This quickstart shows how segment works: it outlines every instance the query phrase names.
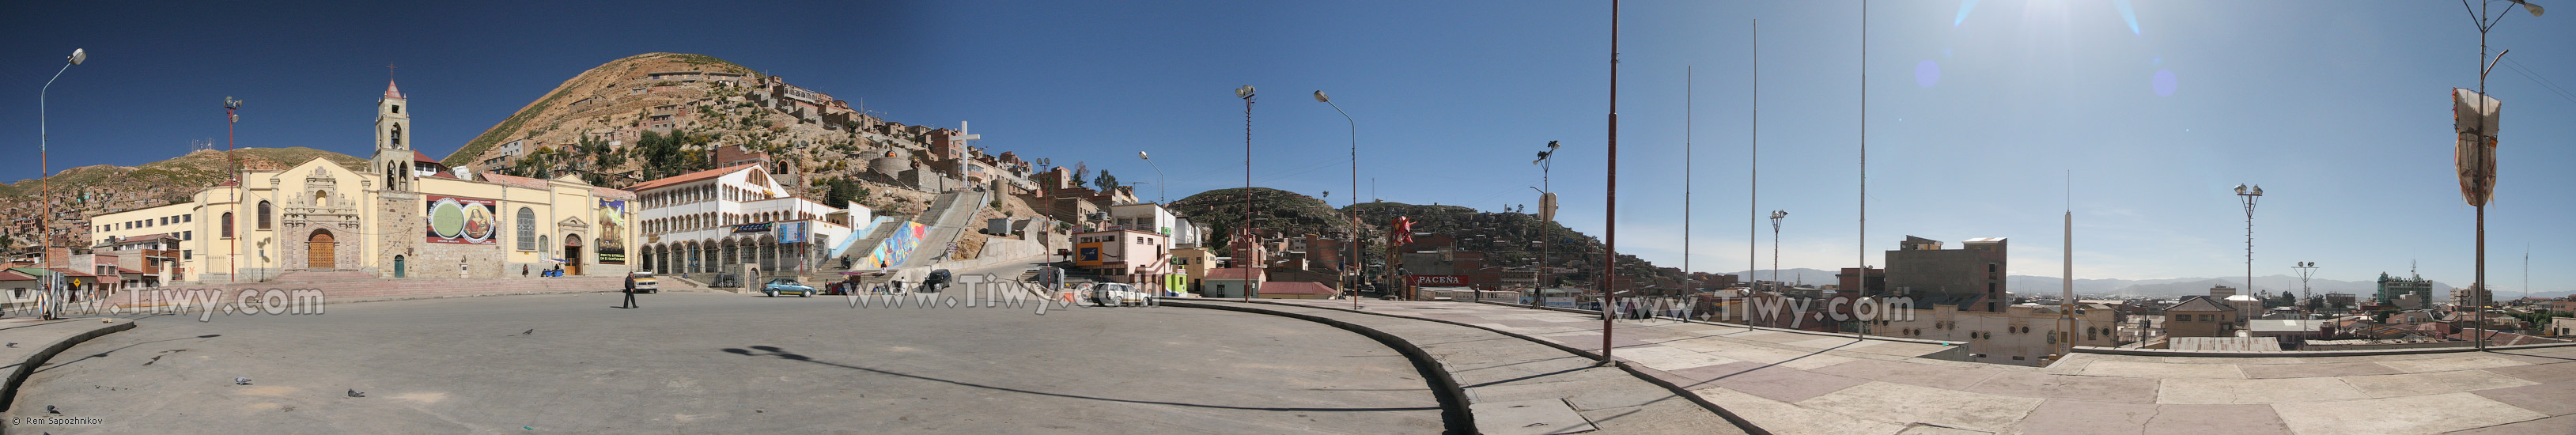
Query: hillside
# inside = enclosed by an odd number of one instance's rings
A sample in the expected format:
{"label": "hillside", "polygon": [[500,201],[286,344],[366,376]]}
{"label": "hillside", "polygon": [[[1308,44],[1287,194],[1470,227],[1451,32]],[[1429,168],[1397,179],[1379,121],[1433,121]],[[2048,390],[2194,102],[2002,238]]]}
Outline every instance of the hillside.
{"label": "hillside", "polygon": [[[1341,217],[1341,212],[1316,198],[1282,190],[1255,187],[1249,189],[1252,194],[1253,214],[1260,222],[1259,229],[1293,235],[1338,233],[1348,230],[1347,218]],[[1224,235],[1233,234],[1244,221],[1245,187],[1202,192],[1171,203],[1173,211],[1208,229],[1215,238],[1212,243],[1222,247],[1228,240]]]}
{"label": "hillside", "polygon": [[[41,179],[28,179],[0,186],[0,211],[13,216],[35,216],[43,204],[36,197],[41,185],[50,184],[51,200],[62,216],[52,224],[72,232],[60,240],[87,240],[88,235],[78,229],[80,220],[94,215],[190,201],[193,193],[227,180],[229,168],[225,152],[207,150],[136,166],[93,165],[65,169]],[[364,159],[328,151],[301,147],[285,148],[244,148],[233,151],[244,170],[281,170],[319,157],[353,169],[364,168]],[[34,238],[12,226],[9,239],[32,243]]]}

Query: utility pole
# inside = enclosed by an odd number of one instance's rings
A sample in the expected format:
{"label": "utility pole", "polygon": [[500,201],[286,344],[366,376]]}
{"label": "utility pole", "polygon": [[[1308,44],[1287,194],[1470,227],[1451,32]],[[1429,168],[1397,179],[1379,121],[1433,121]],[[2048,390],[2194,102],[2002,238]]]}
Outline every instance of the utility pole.
{"label": "utility pole", "polygon": [[[224,101],[227,117],[227,139],[226,156],[228,164],[228,171],[233,185],[231,194],[232,209],[238,211],[243,203],[243,197],[247,190],[242,184],[240,167],[235,149],[234,132],[238,117],[235,111],[243,105],[243,101],[227,96]],[[238,275],[241,249],[246,234],[233,234],[229,245],[230,251],[226,259],[229,281],[240,282]],[[225,227],[220,234],[231,234],[238,225],[234,221],[221,219],[217,222]],[[241,219],[240,215],[236,212],[235,219]]]}
{"label": "utility pole", "polygon": [[1616,233],[1617,140],[1617,87],[1619,20],[1620,1],[1613,0],[1609,98],[1610,102],[1607,131],[1607,182],[1605,194],[1605,236],[1604,263],[1601,283],[1603,324],[1600,364],[1605,366],[1614,364],[1612,353],[1612,336],[1615,331],[1616,285],[1617,272]]}
{"label": "utility pole", "polygon": [[1244,210],[1245,221],[1242,226],[1244,246],[1239,249],[1238,265],[1245,269],[1243,287],[1239,293],[1243,302],[1249,302],[1249,297],[1255,290],[1255,283],[1259,281],[1257,262],[1259,246],[1258,234],[1254,231],[1253,196],[1251,176],[1252,168],[1252,110],[1254,102],[1255,88],[1248,84],[1236,90],[1238,97],[1245,101],[1246,127]]}

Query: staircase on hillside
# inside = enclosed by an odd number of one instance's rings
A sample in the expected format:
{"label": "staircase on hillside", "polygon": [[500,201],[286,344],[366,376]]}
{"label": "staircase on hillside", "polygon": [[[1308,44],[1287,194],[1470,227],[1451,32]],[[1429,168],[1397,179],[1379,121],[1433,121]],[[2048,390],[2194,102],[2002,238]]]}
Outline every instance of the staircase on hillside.
{"label": "staircase on hillside", "polygon": [[903,266],[908,267],[928,266],[945,260],[945,254],[949,244],[957,240],[967,228],[974,226],[974,218],[989,201],[989,193],[970,190],[961,190],[942,194],[922,216],[933,220],[924,224],[931,226],[928,236],[921,241]]}

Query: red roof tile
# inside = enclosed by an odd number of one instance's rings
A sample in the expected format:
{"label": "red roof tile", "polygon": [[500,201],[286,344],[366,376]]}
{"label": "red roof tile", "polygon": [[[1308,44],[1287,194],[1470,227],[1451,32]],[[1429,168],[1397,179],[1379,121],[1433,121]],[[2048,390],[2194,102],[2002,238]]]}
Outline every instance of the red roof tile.
{"label": "red roof tile", "polygon": [[393,99],[400,99],[404,98],[396,86],[394,81],[389,79],[388,86],[383,96],[384,98]]}
{"label": "red roof tile", "polygon": [[0,270],[0,281],[33,281],[37,278],[19,272],[6,270]]}
{"label": "red roof tile", "polygon": [[1237,268],[1226,268],[1212,269],[1208,271],[1204,279],[1207,280],[1242,280],[1247,276],[1252,276],[1259,277],[1262,271],[1255,269]]}
{"label": "red roof tile", "polygon": [[432,159],[427,156],[423,153],[417,150],[414,150],[414,162],[427,162],[436,163],[440,161]]}
{"label": "red roof tile", "polygon": [[1338,293],[1329,287],[1317,282],[1267,282],[1259,286],[1257,294],[1300,294],[1329,295]]}
{"label": "red roof tile", "polygon": [[656,188],[697,181],[714,178],[735,172],[759,167],[759,164],[745,164],[728,167],[695,172],[687,174],[648,181],[627,187],[625,190],[639,192]]}

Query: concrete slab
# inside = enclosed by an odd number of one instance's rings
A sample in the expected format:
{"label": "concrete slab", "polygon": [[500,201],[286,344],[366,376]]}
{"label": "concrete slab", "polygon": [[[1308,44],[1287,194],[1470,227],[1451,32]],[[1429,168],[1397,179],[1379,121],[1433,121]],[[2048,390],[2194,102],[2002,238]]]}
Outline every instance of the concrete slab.
{"label": "concrete slab", "polygon": [[2486,369],[2485,371],[2542,383],[2576,381],[2576,363],[2560,363]]}
{"label": "concrete slab", "polygon": [[2157,413],[2159,406],[2148,404],[2068,400],[2047,400],[2007,433],[2070,435],[2131,435],[2139,433]]}
{"label": "concrete slab", "polygon": [[2091,400],[2138,403],[2152,403],[2156,397],[2158,379],[2104,377],[2046,374],[2023,372],[2005,372],[1993,376],[1965,390],[1974,392],[2025,397],[2077,400]]}
{"label": "concrete slab", "polygon": [[1904,429],[1906,425],[1875,419],[1886,417],[1882,415],[1855,416],[1799,406],[1728,389],[1713,388],[1692,391],[1705,399],[1741,416],[1756,425],[1774,434],[1785,435],[1879,435],[1896,434]]}
{"label": "concrete slab", "polygon": [[2026,417],[2044,401],[2036,398],[1976,393],[1882,382],[1870,382],[1795,403],[1800,406],[1851,415],[1871,415],[1877,418],[1913,423],[1923,423],[2001,433]]}
{"label": "concrete slab", "polygon": [[1980,431],[1921,424],[1913,424],[1902,431],[1897,435],[1988,435],[1996,432]]}
{"label": "concrete slab", "polygon": [[2483,397],[2548,415],[2563,415],[2576,414],[2576,382],[2559,382],[2517,387],[2483,390],[2472,392]]}
{"label": "concrete slab", "polygon": [[1562,400],[1547,399],[1470,404],[1470,410],[1476,417],[1476,427],[1480,433],[1512,435],[1544,435],[1586,433],[1598,430],[1591,422],[1580,415]]}
{"label": "concrete slab", "polygon": [[2436,395],[2397,397],[2339,402],[2280,403],[2272,405],[2286,424],[2295,432],[2304,434],[2406,433],[2427,434],[2477,428],[2549,417],[2542,414],[2469,393],[2453,393]]}
{"label": "concrete slab", "polygon": [[2475,355],[2470,356],[2430,359],[2380,362],[2380,364],[2410,373],[2422,373],[2446,371],[2485,369],[2529,365],[2529,363],[2491,356]]}
{"label": "concrete slab", "polygon": [[2206,435],[2217,434],[2240,435],[2286,435],[2292,433],[2290,429],[2269,405],[2158,405],[2158,412],[2149,422],[2141,434],[2150,435]]}
{"label": "concrete slab", "polygon": [[2553,435],[2576,434],[2576,415],[2564,415],[2542,419],[2510,423],[2467,430],[2451,432],[2445,435]]}
{"label": "concrete slab", "polygon": [[2001,372],[2000,369],[1966,368],[1904,362],[1869,360],[1853,360],[1842,363],[1813,369],[1809,371],[1861,379],[1865,379],[1945,389],[1965,389]]}
{"label": "concrete slab", "polygon": [[1672,373],[1703,381],[1680,386],[1689,389],[1719,387],[1747,392],[1763,397],[1786,402],[1795,402],[1869,382],[1864,380],[1754,363],[1739,362],[1722,365],[1672,371]]}
{"label": "concrete slab", "polygon": [[1676,370],[1733,363],[1740,361],[1667,346],[1647,346],[1630,349],[1622,349],[1613,353],[1616,357],[1659,370]]}
{"label": "concrete slab", "polygon": [[2183,364],[2152,362],[2118,361],[2098,361],[2089,365],[2079,374],[2093,376],[2181,379],[2245,379],[2246,375],[2233,364]]}
{"label": "concrete slab", "polygon": [[2243,379],[2165,379],[2161,383],[2156,403],[2169,404],[2260,404],[2294,402],[2336,401],[2362,399],[2372,397],[2337,378]]}
{"label": "concrete slab", "polygon": [[2367,375],[2400,374],[2400,370],[2374,362],[2343,362],[2337,363],[2285,364],[2247,364],[2238,366],[2247,378],[2258,379],[2307,377],[2354,376]]}
{"label": "concrete slab", "polygon": [[2416,396],[2522,386],[2536,384],[2531,381],[2496,374],[2479,370],[2441,372],[2339,377],[2371,397],[2385,397]]}

